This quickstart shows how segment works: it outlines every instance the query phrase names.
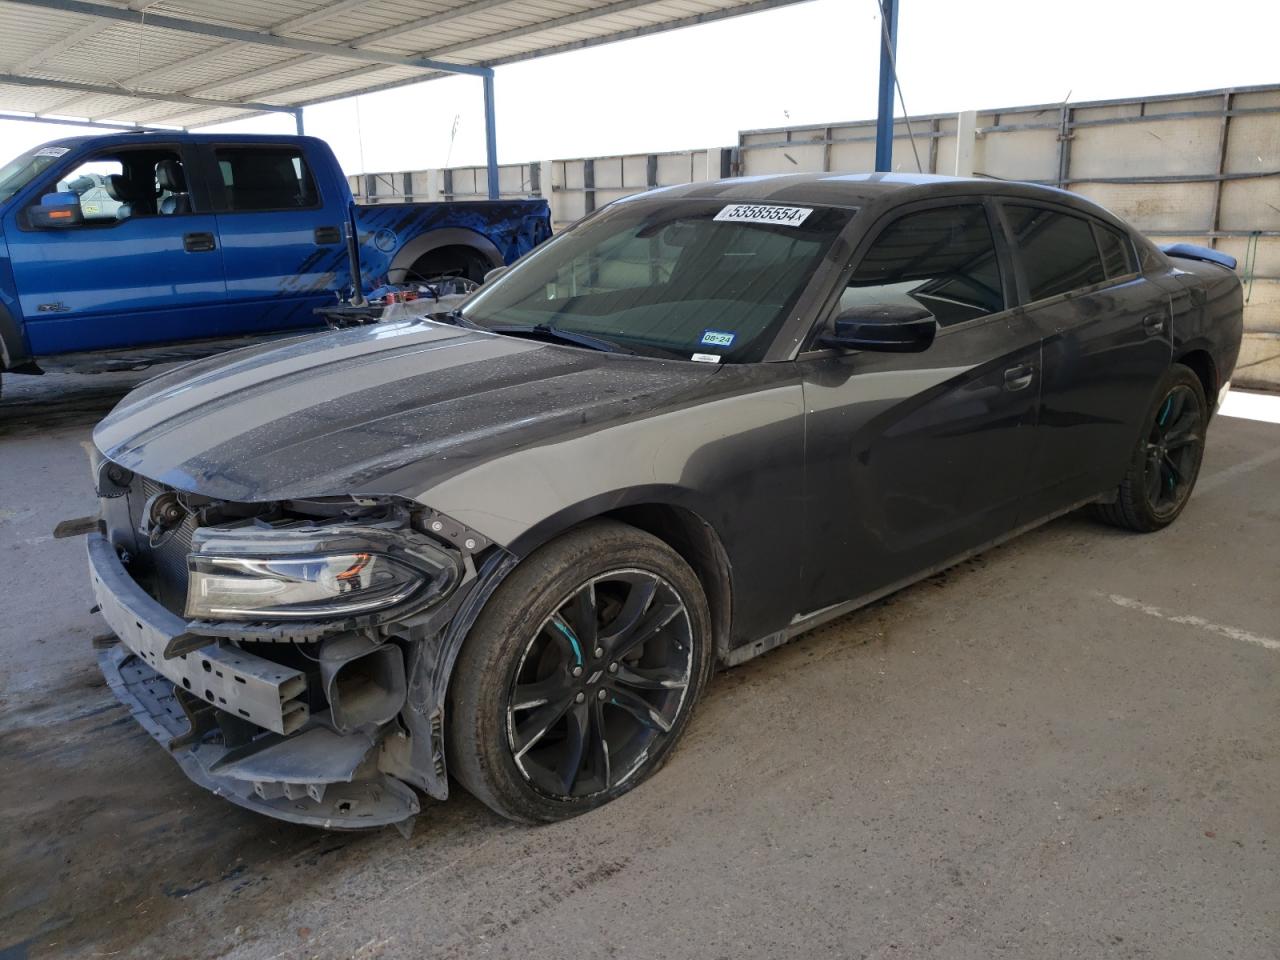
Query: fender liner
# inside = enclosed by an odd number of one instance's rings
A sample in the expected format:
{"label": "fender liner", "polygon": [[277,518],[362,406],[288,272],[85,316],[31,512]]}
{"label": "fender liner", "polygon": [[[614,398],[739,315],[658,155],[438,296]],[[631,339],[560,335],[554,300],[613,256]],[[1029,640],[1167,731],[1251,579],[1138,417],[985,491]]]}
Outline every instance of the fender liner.
{"label": "fender liner", "polygon": [[458,227],[449,227],[430,231],[411,240],[396,253],[388,270],[388,278],[391,283],[402,283],[408,270],[418,259],[434,250],[451,246],[461,246],[470,248],[489,261],[492,268],[504,265],[505,259],[494,243],[482,234],[470,229]]}

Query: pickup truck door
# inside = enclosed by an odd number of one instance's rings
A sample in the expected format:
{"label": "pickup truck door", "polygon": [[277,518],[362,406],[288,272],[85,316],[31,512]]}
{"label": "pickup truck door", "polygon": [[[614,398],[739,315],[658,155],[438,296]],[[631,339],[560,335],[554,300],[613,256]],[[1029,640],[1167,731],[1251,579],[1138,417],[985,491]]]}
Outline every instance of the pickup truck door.
{"label": "pickup truck door", "polygon": [[262,332],[320,325],[313,309],[334,301],[333,292],[349,284],[349,272],[343,228],[346,217],[346,197],[325,195],[332,178],[319,178],[309,165],[305,150],[295,144],[257,144],[217,144],[204,147],[223,248],[228,303],[238,313],[242,333]]}
{"label": "pickup truck door", "polygon": [[4,225],[17,295],[33,355],[40,356],[216,337],[223,331],[222,307],[226,291],[216,222],[201,191],[186,189],[186,171],[193,166],[190,147],[149,142],[146,146],[104,148],[52,173],[33,196],[33,203],[49,192],[77,192],[84,223],[44,230],[31,225],[23,208],[7,213]]}

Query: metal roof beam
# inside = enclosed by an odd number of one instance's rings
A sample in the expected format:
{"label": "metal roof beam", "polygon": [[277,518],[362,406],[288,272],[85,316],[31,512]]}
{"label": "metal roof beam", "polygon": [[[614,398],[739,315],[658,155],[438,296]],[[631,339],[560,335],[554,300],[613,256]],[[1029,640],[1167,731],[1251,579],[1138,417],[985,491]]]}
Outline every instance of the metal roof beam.
{"label": "metal roof beam", "polygon": [[[126,85],[145,81],[208,62],[216,62],[233,54],[238,50],[251,45],[242,41],[235,41],[221,44],[203,53],[120,81]],[[310,14],[273,24],[268,31],[273,34],[290,34],[322,21],[336,17],[349,10],[367,4],[370,0],[341,0]],[[289,65],[320,57],[314,54],[299,56],[215,83],[185,88],[179,92],[190,95],[231,83],[274,72]]]}
{"label": "metal roof beam", "polygon": [[513,2],[513,0],[474,0],[472,2],[399,25],[386,28],[358,37],[352,41],[352,45],[359,47],[462,18]]}
{"label": "metal roof beam", "polygon": [[6,111],[0,111],[0,121],[12,121],[91,128],[99,128],[124,131],[149,129],[146,125],[124,122],[107,122],[84,119],[75,119],[60,117],[50,117],[37,114],[25,114]]}
{"label": "metal roof beam", "polygon": [[7,67],[8,72],[22,74],[57,57],[101,32],[101,26],[95,23],[89,23],[73,31],[24,60]]}
{"label": "metal roof beam", "polygon": [[653,5],[660,0],[617,0],[617,2],[559,17],[552,20],[540,21],[496,33],[435,48],[430,51],[433,56],[437,54],[468,50],[551,30],[632,10],[641,7]]}
{"label": "metal roof beam", "polygon": [[349,45],[328,43],[283,36],[268,32],[209,23],[142,11],[136,11],[80,0],[6,0],[13,4],[59,11],[137,25],[183,32],[193,35],[263,45],[340,58],[360,60],[366,62],[480,76],[487,76],[487,68],[456,64],[424,58],[405,57],[355,48]]}
{"label": "metal roof beam", "polygon": [[[357,37],[350,42],[356,48],[455,20],[513,2],[513,0],[473,0],[473,2],[399,25],[387,28]],[[235,78],[236,82],[268,75],[286,67],[292,67],[318,58],[314,54],[296,57],[275,66],[267,66]],[[196,93],[215,89],[232,81],[224,81],[216,84],[205,84],[184,92]]]}
{"label": "metal roof beam", "polygon": [[192,97],[182,95],[147,91],[136,92],[106,85],[5,74],[0,74],[0,84],[33,87],[42,87],[69,90],[84,94],[94,94],[136,99],[144,101],[162,101],[204,107],[291,113],[295,107],[245,101],[231,101]]}
{"label": "metal roof beam", "polygon": [[[610,34],[567,42],[550,47],[483,61],[483,65],[490,68],[546,57],[682,28],[810,1],[806,0],[757,0],[743,5],[704,12],[675,20],[633,28]],[[301,101],[298,106],[312,106],[356,96],[382,92],[440,78],[447,74],[431,73],[421,77],[409,78],[371,87],[355,92],[336,94]],[[474,45],[479,46],[482,41],[476,40]],[[647,0],[652,4],[659,0]]]}

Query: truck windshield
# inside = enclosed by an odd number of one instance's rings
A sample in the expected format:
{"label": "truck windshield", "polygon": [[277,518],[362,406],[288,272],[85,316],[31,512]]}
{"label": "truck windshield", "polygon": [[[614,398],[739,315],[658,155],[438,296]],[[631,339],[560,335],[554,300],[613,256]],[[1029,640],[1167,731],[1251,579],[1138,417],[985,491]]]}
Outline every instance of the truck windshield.
{"label": "truck windshield", "polygon": [[6,201],[67,152],[69,148],[45,146],[22,154],[0,167],[0,202]]}
{"label": "truck windshield", "polygon": [[638,354],[718,362],[752,362],[761,360],[819,264],[854,211],[824,207],[738,203],[704,199],[668,200],[622,201],[547,244],[463,308],[464,320],[501,333],[543,334],[565,340],[576,335],[587,347],[589,338]]}

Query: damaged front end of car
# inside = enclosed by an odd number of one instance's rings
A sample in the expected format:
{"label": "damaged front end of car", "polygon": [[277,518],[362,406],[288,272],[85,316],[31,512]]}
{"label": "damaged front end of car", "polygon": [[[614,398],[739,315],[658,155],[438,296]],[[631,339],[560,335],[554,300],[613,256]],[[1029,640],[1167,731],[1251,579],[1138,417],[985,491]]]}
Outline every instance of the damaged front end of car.
{"label": "damaged front end of car", "polygon": [[100,664],[113,691],[195,782],[242,806],[281,819],[335,830],[395,825],[406,833],[420,806],[415,787],[440,800],[447,796],[443,732],[445,691],[454,656],[481,603],[515,560],[480,534],[418,504],[395,497],[336,497],[235,504],[164,486],[100,457],[95,467],[102,507],[99,528],[88,536],[89,565],[98,608],[119,641],[100,650]]}

